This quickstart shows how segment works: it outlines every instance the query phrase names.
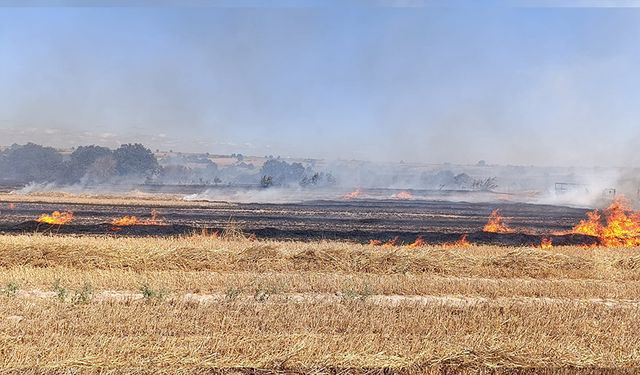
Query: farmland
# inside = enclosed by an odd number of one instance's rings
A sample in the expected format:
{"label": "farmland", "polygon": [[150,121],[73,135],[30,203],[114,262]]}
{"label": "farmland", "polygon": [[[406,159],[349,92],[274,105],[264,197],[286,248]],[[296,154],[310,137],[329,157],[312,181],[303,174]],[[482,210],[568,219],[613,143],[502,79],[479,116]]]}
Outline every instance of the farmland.
{"label": "farmland", "polygon": [[[121,236],[184,235],[203,230],[220,233],[230,226],[241,228],[243,232],[259,239],[308,241],[319,240],[334,240],[367,243],[371,240],[385,242],[396,239],[398,244],[414,242],[419,236],[432,245],[454,242],[466,235],[472,243],[538,246],[543,238],[551,238],[555,244],[570,245],[594,244],[594,238],[567,232],[583,218],[588,210],[568,207],[503,202],[497,203],[477,203],[422,200],[320,200],[297,203],[260,203],[194,202],[167,198],[159,199],[117,199],[109,197],[100,199],[46,196],[39,197],[4,195],[4,207],[0,207],[0,233],[36,233],[114,235]],[[514,233],[487,233],[482,230],[491,212],[497,207],[513,229]],[[74,213],[73,221],[63,226],[47,226],[33,221],[42,214],[65,210]],[[134,216],[142,220],[149,219],[153,209],[158,216],[157,225],[140,225],[114,228],[113,221],[126,216]]]}
{"label": "farmland", "polygon": [[432,246],[410,249],[403,247],[386,248],[331,242],[282,242],[196,236],[180,238],[119,238],[35,235],[7,235],[0,237],[0,281],[3,287],[0,327],[2,334],[2,368],[32,368],[46,362],[46,368],[94,368],[127,372],[132,370],[209,369],[239,368],[296,371],[323,371],[390,368],[408,372],[522,368],[539,369],[631,368],[639,365],[638,346],[640,274],[640,255],[635,249],[615,249],[562,247],[549,250],[479,246],[461,249]]}
{"label": "farmland", "polygon": [[[74,369],[108,371],[117,373],[195,371],[372,373],[387,371],[407,373],[559,373],[631,372],[640,365],[638,329],[640,325],[640,253],[634,248],[559,246],[541,250],[537,244],[516,246],[447,243],[411,245],[415,235],[422,233],[480,233],[494,205],[442,202],[321,202],[293,205],[263,205],[168,201],[132,204],[126,201],[63,201],[48,199],[14,201],[12,210],[3,210],[3,228],[11,228],[55,209],[74,211],[74,224],[58,225],[58,231],[10,231],[0,236],[0,341],[2,368],[61,371]],[[563,207],[505,204],[499,206],[510,226],[533,236],[571,228],[586,211]],[[153,207],[165,222],[146,234],[117,231],[105,233],[81,232],[127,214],[145,218]],[[303,228],[309,236],[303,240],[288,237],[258,238],[250,233],[263,227]],[[395,233],[409,233],[407,241],[377,246],[361,240]],[[350,226],[364,229],[360,238],[321,239],[322,229],[342,233]],[[185,225],[191,228],[220,227],[216,232],[208,230],[163,234],[162,226]]]}

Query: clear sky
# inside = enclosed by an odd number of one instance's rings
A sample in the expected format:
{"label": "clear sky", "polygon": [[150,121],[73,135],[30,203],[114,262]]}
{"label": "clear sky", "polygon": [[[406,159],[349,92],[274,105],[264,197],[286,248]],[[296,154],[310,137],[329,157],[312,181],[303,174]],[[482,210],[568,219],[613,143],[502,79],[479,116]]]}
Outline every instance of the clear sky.
{"label": "clear sky", "polygon": [[484,158],[488,163],[552,165],[615,165],[640,166],[640,61],[640,8],[608,6],[636,4],[632,2],[600,1],[563,2],[565,6],[541,6],[545,2],[430,2],[417,0],[343,1],[164,1],[162,6],[151,6],[146,1],[95,1],[88,7],[86,2],[34,1],[27,7],[14,7],[18,2],[0,0],[0,59],[0,144],[31,141],[60,146],[95,143],[111,146],[138,140],[154,148],[220,153],[241,152],[249,154],[398,161],[472,163]]}

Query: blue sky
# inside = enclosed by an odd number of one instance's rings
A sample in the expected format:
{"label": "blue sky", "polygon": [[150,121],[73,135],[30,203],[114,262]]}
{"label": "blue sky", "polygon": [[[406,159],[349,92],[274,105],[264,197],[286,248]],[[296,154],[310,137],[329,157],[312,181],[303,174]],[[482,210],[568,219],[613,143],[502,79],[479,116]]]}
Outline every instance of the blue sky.
{"label": "blue sky", "polygon": [[115,6],[124,2],[102,2],[100,7],[47,6],[55,3],[42,1],[31,7],[0,6],[0,145],[30,140],[61,146],[77,143],[97,143],[113,146],[124,142],[141,141],[154,148],[201,151],[397,161],[473,163],[481,159],[502,164],[639,166],[634,146],[640,141],[640,9],[609,7],[512,7],[499,2],[459,2],[452,6],[421,6],[423,1],[377,1],[385,6],[372,6],[376,2],[284,1],[277,5],[248,1],[240,5],[193,1],[191,6]]}

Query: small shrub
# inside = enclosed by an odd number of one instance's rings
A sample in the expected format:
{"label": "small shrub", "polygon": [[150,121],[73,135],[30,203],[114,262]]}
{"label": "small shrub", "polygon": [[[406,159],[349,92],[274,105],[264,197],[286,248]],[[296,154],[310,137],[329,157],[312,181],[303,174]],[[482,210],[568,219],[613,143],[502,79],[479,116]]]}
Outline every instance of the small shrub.
{"label": "small shrub", "polygon": [[268,290],[261,289],[257,289],[254,294],[254,299],[259,302],[266,302],[269,298],[271,294]]}
{"label": "small shrub", "polygon": [[236,299],[240,295],[241,291],[241,289],[233,287],[230,287],[226,290],[225,295],[225,300],[228,301],[232,301]]}
{"label": "small shrub", "polygon": [[56,298],[61,302],[65,301],[68,295],[68,290],[62,286],[59,279],[55,279],[52,290],[56,293]]}
{"label": "small shrub", "polygon": [[9,282],[3,290],[4,294],[8,297],[15,297],[17,293],[18,289],[18,284],[12,281],[13,282]]}
{"label": "small shrub", "polygon": [[359,300],[363,301],[375,293],[369,285],[365,285],[360,289],[346,289],[342,291],[342,296],[343,300]]}
{"label": "small shrub", "polygon": [[164,292],[160,290],[152,289],[148,284],[144,284],[140,289],[144,299],[147,300],[156,299],[160,299],[164,298],[165,294]]}
{"label": "small shrub", "polygon": [[72,302],[76,304],[84,304],[88,303],[92,300],[93,296],[93,288],[90,283],[86,282],[85,282],[83,286],[80,290],[76,290],[74,295],[72,299]]}

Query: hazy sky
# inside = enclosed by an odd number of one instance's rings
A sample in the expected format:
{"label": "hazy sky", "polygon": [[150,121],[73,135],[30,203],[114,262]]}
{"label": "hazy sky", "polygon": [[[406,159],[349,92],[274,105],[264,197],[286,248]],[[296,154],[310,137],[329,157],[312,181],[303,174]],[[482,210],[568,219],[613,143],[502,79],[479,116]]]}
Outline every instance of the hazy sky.
{"label": "hazy sky", "polygon": [[153,148],[200,151],[399,161],[473,163],[484,158],[488,163],[554,165],[640,165],[640,51],[640,8],[606,7],[630,2],[580,1],[592,7],[513,7],[499,1],[438,3],[417,0],[230,2],[191,0],[188,7],[167,0],[163,6],[149,6],[143,1],[94,1],[98,7],[45,6],[64,2],[38,1],[27,7],[14,7],[6,0],[0,0],[0,49],[0,144],[30,141],[59,146],[81,143],[95,143],[111,146],[139,140]]}

